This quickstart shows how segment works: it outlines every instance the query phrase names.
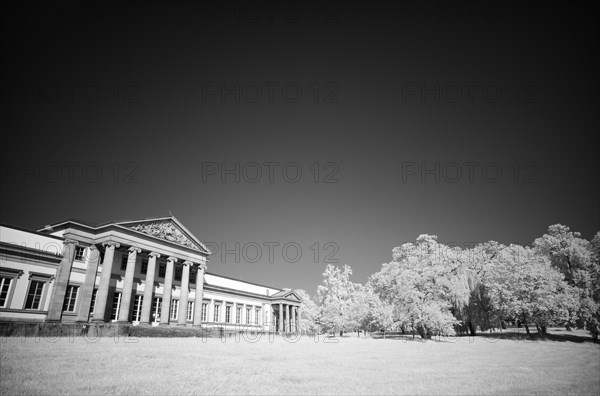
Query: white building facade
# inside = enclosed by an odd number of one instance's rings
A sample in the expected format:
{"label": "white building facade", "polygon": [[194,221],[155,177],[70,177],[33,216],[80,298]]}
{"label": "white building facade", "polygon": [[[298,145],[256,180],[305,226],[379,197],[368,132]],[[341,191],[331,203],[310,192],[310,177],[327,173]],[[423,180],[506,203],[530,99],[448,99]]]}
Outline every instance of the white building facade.
{"label": "white building facade", "polygon": [[211,252],[173,216],[161,218],[114,222],[97,225],[77,220],[69,220],[47,226],[35,231],[0,225],[0,321],[30,321],[64,323],[98,323],[117,322],[137,325],[215,327],[243,331],[299,332],[302,301],[294,291],[255,284],[207,272],[207,262]]}

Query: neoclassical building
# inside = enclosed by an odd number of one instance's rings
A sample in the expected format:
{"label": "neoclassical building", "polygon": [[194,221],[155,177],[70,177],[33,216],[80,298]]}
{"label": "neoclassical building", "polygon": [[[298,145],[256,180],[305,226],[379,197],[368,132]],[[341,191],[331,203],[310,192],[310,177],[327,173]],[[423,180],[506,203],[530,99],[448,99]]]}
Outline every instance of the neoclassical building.
{"label": "neoclassical building", "polygon": [[67,220],[33,231],[0,224],[0,321],[79,322],[114,322],[146,325],[222,327],[233,330],[252,331],[298,332],[302,301],[294,291],[251,283],[207,272],[207,262],[211,252],[173,216],[169,217],[93,224],[78,220]]}

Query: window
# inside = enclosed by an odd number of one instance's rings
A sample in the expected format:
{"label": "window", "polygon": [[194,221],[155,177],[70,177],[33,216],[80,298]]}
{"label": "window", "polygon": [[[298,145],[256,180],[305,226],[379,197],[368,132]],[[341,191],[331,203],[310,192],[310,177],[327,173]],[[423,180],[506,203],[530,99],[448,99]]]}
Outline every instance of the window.
{"label": "window", "polygon": [[216,304],[214,306],[214,322],[219,322],[220,316],[220,305]]}
{"label": "window", "polygon": [[260,310],[258,307],[255,312],[255,325],[259,325],[260,311]]}
{"label": "window", "polygon": [[164,264],[160,264],[159,267],[159,272],[158,276],[162,278],[165,278],[166,270],[166,265]]}
{"label": "window", "polygon": [[170,319],[175,320],[178,318],[179,302],[179,300],[173,299],[171,302],[170,315]]}
{"label": "window", "polygon": [[63,305],[63,311],[70,312],[74,312],[76,304],[77,296],[79,288],[78,286],[68,285],[66,290],[65,297]]}
{"label": "window", "polygon": [[229,305],[226,306],[225,317],[225,322],[228,323],[230,322],[231,316],[231,306]]}
{"label": "window", "polygon": [[89,316],[93,315],[95,308],[98,289],[94,289],[92,296],[90,307]]}
{"label": "window", "polygon": [[[54,276],[48,274],[33,272],[29,272],[29,285],[27,293],[27,297],[25,303],[25,309],[39,310],[43,309],[45,299],[48,287],[47,286],[54,278]],[[1,273],[5,274],[8,269],[2,269]]]}
{"label": "window", "polygon": [[236,308],[236,323],[239,324],[241,323],[241,317],[242,307],[238,306]]}
{"label": "window", "polygon": [[44,290],[45,283],[41,281],[31,280],[25,306],[25,309],[32,309],[37,310],[41,309],[41,304],[42,294]]}
{"label": "window", "polygon": [[153,322],[160,322],[161,309],[162,305],[162,298],[158,297],[155,297],[154,300],[152,318],[153,316]]}
{"label": "window", "polygon": [[175,273],[174,280],[177,281],[181,281],[182,277],[182,268],[180,267],[176,267],[175,269]]}
{"label": "window", "polygon": [[251,315],[252,309],[251,307],[247,307],[246,310],[246,324],[250,324],[251,322]]}
{"label": "window", "polygon": [[187,313],[186,320],[191,321],[193,320],[194,305],[194,301],[188,301],[187,306]]}
{"label": "window", "polygon": [[142,295],[136,295],[134,296],[133,309],[132,320],[135,321],[139,322],[141,319],[141,317],[143,297]]}
{"label": "window", "polygon": [[202,312],[201,321],[206,322],[207,320],[208,303],[203,303],[202,306]]}
{"label": "window", "polygon": [[189,276],[189,280],[190,284],[195,284],[196,276],[196,272],[195,270],[191,270]]}
{"label": "window", "polygon": [[121,258],[121,265],[120,269],[123,271],[125,271],[127,267],[128,257],[128,255],[124,253]]}
{"label": "window", "polygon": [[141,267],[140,272],[142,274],[147,274],[148,264],[148,260],[147,258],[143,258],[141,263]]}
{"label": "window", "polygon": [[75,250],[74,260],[81,261],[85,260],[84,259],[85,250],[86,248],[82,246],[77,246],[76,245]]}
{"label": "window", "polygon": [[8,306],[9,294],[9,292],[11,288],[12,280],[14,279],[7,277],[0,277],[0,308],[4,308],[4,307]]}
{"label": "window", "polygon": [[111,313],[111,320],[114,321],[118,320],[119,310],[120,312],[121,297],[121,293],[120,292],[114,294],[113,299]]}
{"label": "window", "polygon": [[15,285],[17,281],[24,272],[25,271],[8,268],[0,268],[0,308],[6,308],[10,306]]}

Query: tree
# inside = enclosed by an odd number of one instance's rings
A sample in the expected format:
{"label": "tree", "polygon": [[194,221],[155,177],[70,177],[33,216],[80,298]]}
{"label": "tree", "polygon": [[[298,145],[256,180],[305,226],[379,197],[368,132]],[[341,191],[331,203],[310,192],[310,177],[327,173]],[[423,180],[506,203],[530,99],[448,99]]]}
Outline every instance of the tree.
{"label": "tree", "polygon": [[535,240],[534,246],[537,251],[549,258],[553,266],[559,270],[565,277],[570,286],[577,289],[579,300],[578,310],[574,321],[567,323],[567,327],[573,324],[580,328],[586,327],[590,331],[595,342],[598,342],[598,335],[600,328],[600,294],[599,287],[600,273],[598,259],[598,232],[591,243],[582,238],[580,232],[572,232],[569,227],[560,224],[556,224],[549,227],[547,233]]}
{"label": "tree", "polygon": [[317,324],[319,313],[319,308],[306,291],[302,289],[297,289],[293,291],[302,299],[302,307],[300,321],[300,328],[304,331],[311,331],[309,332],[318,331],[318,324]]}
{"label": "tree", "polygon": [[393,261],[382,265],[382,269],[370,277],[368,284],[381,301],[383,306],[390,305],[394,307],[392,317],[397,327],[408,328],[419,333],[422,338],[430,338],[435,334],[454,334],[454,327],[458,322],[451,312],[452,306],[461,307],[468,303],[469,289],[466,279],[464,258],[460,248],[454,248],[438,243],[435,235],[422,234],[418,237],[415,243],[406,243],[393,249]]}
{"label": "tree", "polygon": [[324,330],[332,332],[339,332],[341,336],[345,332],[354,330],[360,326],[360,321],[355,312],[355,294],[361,286],[348,280],[352,274],[351,268],[346,265],[341,269],[329,264],[323,274],[323,285],[318,286],[316,297],[316,301],[320,308],[319,321]]}
{"label": "tree", "polygon": [[524,323],[528,334],[530,334],[528,323],[534,322],[540,335],[545,337],[547,325],[557,323],[565,323],[571,320],[578,306],[577,291],[566,282],[563,275],[551,265],[547,257],[530,248],[517,245],[511,245],[502,249],[498,252],[497,259],[491,262],[482,281],[488,291],[491,303],[499,312],[502,317],[513,317]]}

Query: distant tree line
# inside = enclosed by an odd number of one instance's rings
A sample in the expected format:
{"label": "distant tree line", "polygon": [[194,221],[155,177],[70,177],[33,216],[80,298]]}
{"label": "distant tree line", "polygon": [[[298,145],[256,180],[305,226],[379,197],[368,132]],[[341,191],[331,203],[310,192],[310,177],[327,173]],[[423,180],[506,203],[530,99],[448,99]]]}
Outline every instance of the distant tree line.
{"label": "distant tree line", "polygon": [[588,330],[596,343],[600,329],[600,231],[590,241],[583,239],[580,234],[561,224],[549,226],[547,233],[535,240],[531,246],[505,245],[491,241],[468,248],[445,245],[437,241],[437,236],[425,234],[419,236],[414,243],[406,243],[393,249],[393,260],[382,265],[381,270],[371,275],[365,285],[349,281],[353,271],[346,264],[342,269],[329,264],[323,274],[323,283],[319,286],[313,300],[303,289],[297,291],[303,299],[302,326],[306,331],[322,331],[340,333],[361,330],[370,331],[379,330],[418,334],[423,338],[441,335],[467,334],[476,335],[478,331],[505,328],[507,322],[518,323],[530,334],[530,326],[535,326],[538,334],[544,337],[549,326],[562,326]]}

